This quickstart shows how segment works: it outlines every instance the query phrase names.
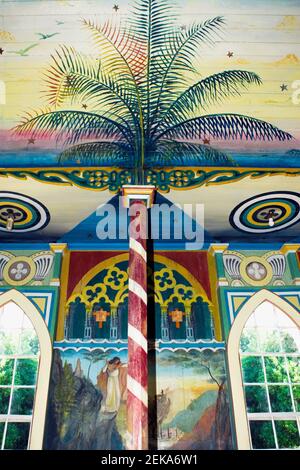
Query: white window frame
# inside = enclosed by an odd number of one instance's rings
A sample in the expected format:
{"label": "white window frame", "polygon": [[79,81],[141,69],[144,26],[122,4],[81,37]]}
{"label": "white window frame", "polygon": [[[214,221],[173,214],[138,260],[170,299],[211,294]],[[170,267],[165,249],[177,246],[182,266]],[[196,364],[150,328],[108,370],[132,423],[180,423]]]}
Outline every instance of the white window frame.
{"label": "white window frame", "polygon": [[[45,322],[40,313],[30,300],[23,294],[15,289],[12,289],[0,295],[0,308],[11,301],[23,310],[24,314],[28,317],[35,329],[39,342],[40,350],[39,365],[38,369],[35,395],[28,447],[29,450],[42,450],[44,433],[48,394],[52,357],[52,344],[49,332]],[[25,421],[29,421],[26,417],[22,417]]]}
{"label": "white window frame", "polygon": [[238,313],[231,327],[226,349],[231,393],[236,435],[237,448],[240,450],[251,450],[251,439],[249,430],[243,381],[239,347],[240,347],[240,339],[245,325],[248,319],[257,307],[265,301],[268,301],[281,310],[300,328],[300,313],[289,303],[277,295],[266,289],[262,289],[251,296],[251,297],[242,307]]}

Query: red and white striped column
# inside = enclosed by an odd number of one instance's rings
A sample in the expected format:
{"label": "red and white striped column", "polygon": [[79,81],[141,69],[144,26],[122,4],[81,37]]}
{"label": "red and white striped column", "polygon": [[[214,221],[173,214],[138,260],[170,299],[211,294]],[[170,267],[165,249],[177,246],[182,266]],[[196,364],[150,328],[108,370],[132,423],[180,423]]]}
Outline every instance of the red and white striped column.
{"label": "red and white striped column", "polygon": [[151,206],[154,195],[154,186],[123,186],[123,193],[125,204],[129,209],[130,222],[129,229],[129,286],[128,309],[128,363],[127,386],[127,427],[128,435],[127,448],[134,450],[148,450],[148,355],[147,332],[147,253],[146,249],[148,232],[148,219],[147,208]]}

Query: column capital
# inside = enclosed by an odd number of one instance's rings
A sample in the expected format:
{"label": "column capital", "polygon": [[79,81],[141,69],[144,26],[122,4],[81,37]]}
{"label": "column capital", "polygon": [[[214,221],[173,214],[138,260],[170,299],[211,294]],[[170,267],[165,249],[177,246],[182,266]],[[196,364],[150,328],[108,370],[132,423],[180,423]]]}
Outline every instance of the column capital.
{"label": "column capital", "polygon": [[143,200],[147,203],[147,208],[150,208],[153,204],[154,197],[155,191],[155,186],[151,185],[122,185],[122,193],[124,205],[128,208],[131,201],[134,200]]}
{"label": "column capital", "polygon": [[300,250],[300,244],[289,244],[287,243],[282,246],[280,250],[282,254],[286,254],[290,252],[295,253],[299,250]]}
{"label": "column capital", "polygon": [[53,251],[55,253],[63,253],[67,247],[67,244],[65,243],[51,243],[49,244],[51,251]]}
{"label": "column capital", "polygon": [[229,244],[216,244],[212,243],[214,244],[210,244],[208,251],[210,254],[215,255],[215,253],[223,253],[228,248]]}

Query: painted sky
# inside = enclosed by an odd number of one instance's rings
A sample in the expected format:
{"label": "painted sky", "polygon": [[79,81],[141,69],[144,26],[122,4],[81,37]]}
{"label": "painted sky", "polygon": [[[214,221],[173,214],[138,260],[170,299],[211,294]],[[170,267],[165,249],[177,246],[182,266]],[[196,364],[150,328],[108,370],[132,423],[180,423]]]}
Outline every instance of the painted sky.
{"label": "painted sky", "polygon": [[[264,83],[260,86],[250,86],[241,97],[234,97],[210,108],[209,113],[221,113],[232,112],[249,115],[267,121],[292,134],[297,140],[300,136],[299,122],[300,114],[300,104],[293,104],[293,84],[300,79],[300,2],[295,0],[215,0],[208,2],[196,0],[180,1],[180,26],[184,26],[195,20],[200,21],[218,15],[224,16],[226,23],[224,30],[213,47],[206,47],[201,50],[197,69],[202,77],[225,70],[236,69],[248,70],[257,73]],[[45,87],[42,81],[43,74],[50,62],[50,57],[59,45],[64,44],[72,46],[82,53],[97,57],[97,51],[88,32],[82,28],[82,18],[103,22],[108,18],[127,18],[130,11],[130,4],[124,0],[35,0],[2,0],[2,17],[0,29],[0,47],[3,51],[0,57],[0,79],[6,86],[6,103],[0,105],[0,130],[2,139],[0,150],[22,149],[27,151],[31,144],[24,139],[15,139],[9,130],[19,122],[19,118],[25,111],[44,108],[47,101],[41,92]],[[281,144],[252,144],[258,151],[268,147],[280,149],[300,148],[294,141]],[[55,142],[37,142],[34,147],[55,148]],[[233,143],[233,148],[241,148],[246,145]],[[32,45],[28,52],[23,50]],[[222,147],[224,142],[215,143]],[[231,146],[227,142],[225,147]]]}

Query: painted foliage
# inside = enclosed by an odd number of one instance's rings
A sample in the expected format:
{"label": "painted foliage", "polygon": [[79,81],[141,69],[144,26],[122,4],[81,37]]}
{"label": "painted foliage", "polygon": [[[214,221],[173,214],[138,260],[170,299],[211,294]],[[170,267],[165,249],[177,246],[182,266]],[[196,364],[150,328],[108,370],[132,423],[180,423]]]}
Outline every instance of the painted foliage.
{"label": "painted foliage", "polygon": [[230,449],[232,445],[224,354],[223,350],[178,349],[173,351],[164,350],[157,353],[157,436],[159,449],[195,450]]}
{"label": "painted foliage", "polygon": [[[3,134],[7,150],[19,150],[19,157],[27,164],[41,157],[44,164],[83,165],[110,165],[134,168],[136,179],[141,178],[137,169],[155,165],[209,164],[234,165],[247,155],[253,164],[259,154],[270,161],[270,152],[296,162],[299,155],[298,143],[291,137],[298,137],[296,111],[291,94],[299,64],[297,55],[299,46],[294,36],[297,29],[297,7],[292,0],[278,3],[277,16],[254,14],[248,1],[243,2],[241,13],[235,1],[215,2],[206,14],[206,6],[190,0],[175,8],[170,0],[137,0],[130,7],[123,1],[114,8],[108,1],[78,1],[57,3],[57,13],[53,14],[53,2],[41,1],[51,13],[51,22],[39,17],[37,24],[44,32],[26,30],[26,44],[15,34],[2,30],[3,47],[1,57],[7,64],[7,76],[18,61],[24,63],[27,75],[32,62],[39,71],[46,65],[39,57],[50,60],[43,81],[37,80],[43,91],[43,101],[36,93],[30,92],[31,100],[18,97],[28,111],[20,123],[15,113],[22,110],[14,91],[13,104]],[[16,1],[7,13],[5,26],[15,28],[13,24],[8,24],[10,15],[15,15],[20,2]],[[29,19],[36,2],[26,2],[26,14]],[[258,5],[261,13],[268,9],[269,2],[265,0]],[[20,77],[26,87],[33,81],[31,77]],[[9,131],[11,122],[16,123],[13,134]],[[282,43],[275,54],[272,45]],[[249,32],[249,41],[244,38],[244,30]],[[29,110],[29,105],[36,105],[36,111]],[[258,44],[257,51],[253,52],[253,43]],[[23,46],[18,49],[17,40]],[[275,71],[279,78],[274,80]]]}
{"label": "painted foliage", "polygon": [[[126,420],[126,376],[127,370],[126,366],[127,358],[124,350],[120,351],[105,349],[96,349],[76,351],[72,350],[60,351],[55,349],[49,392],[49,397],[44,447],[45,449],[86,450],[107,450],[111,449],[118,450],[125,448]],[[117,376],[117,381],[113,380],[108,377],[112,373]]]}
{"label": "painted foliage", "polygon": [[[72,450],[88,449],[97,450],[110,449],[117,450],[126,449],[126,392],[127,354],[125,350],[95,348],[88,350],[55,350],[50,385],[44,448]],[[232,445],[224,355],[224,350],[179,349],[156,352],[156,376],[150,367],[150,382],[155,384],[156,394],[151,393],[154,388],[150,387],[150,444],[151,448],[181,450],[216,449],[230,449]],[[118,370],[119,399],[115,399],[114,391],[105,382],[106,367],[109,363],[117,365],[114,370]]]}

